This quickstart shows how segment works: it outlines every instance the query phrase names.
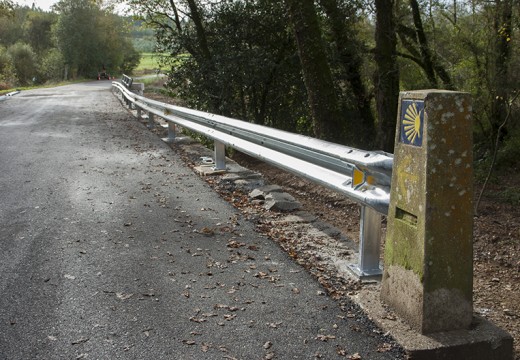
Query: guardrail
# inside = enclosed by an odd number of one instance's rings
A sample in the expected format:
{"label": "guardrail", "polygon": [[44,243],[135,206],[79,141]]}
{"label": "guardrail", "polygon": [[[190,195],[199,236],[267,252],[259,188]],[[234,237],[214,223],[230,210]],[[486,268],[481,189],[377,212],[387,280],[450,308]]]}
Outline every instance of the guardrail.
{"label": "guardrail", "polygon": [[6,98],[11,97],[20,93],[20,90],[16,90],[16,91],[11,92],[0,96],[0,101],[3,100],[8,99]]}
{"label": "guardrail", "polygon": [[131,87],[133,82],[133,78],[130,77],[124,74],[123,74],[121,82],[124,84],[127,89],[131,89]]}
{"label": "guardrail", "polygon": [[204,112],[163,103],[143,97],[130,91],[127,86],[113,81],[113,88],[121,93],[126,103],[135,107],[140,118],[142,110],[147,111],[150,123],[154,122],[154,116],[159,116],[168,122],[169,141],[175,140],[175,125],[195,131],[214,140],[215,170],[225,170],[225,146],[229,146],[247,154],[289,171],[309,180],[327,187],[346,196],[361,205],[361,212],[359,262],[350,266],[351,270],[360,277],[381,276],[380,259],[381,215],[386,215],[388,211],[393,161],[393,155],[387,153],[361,150],[305,136]]}

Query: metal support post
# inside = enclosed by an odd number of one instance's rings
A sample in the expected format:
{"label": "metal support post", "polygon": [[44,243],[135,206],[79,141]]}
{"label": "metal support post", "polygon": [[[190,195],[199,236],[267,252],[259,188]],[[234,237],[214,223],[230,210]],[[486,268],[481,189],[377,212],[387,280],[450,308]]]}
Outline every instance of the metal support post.
{"label": "metal support post", "polygon": [[142,111],[140,107],[138,107],[136,108],[137,112],[137,119],[140,120],[142,119]]}
{"label": "metal support post", "polygon": [[360,279],[375,278],[381,277],[382,271],[379,264],[380,260],[381,219],[381,214],[369,207],[365,206],[361,206],[360,236],[359,255],[359,261],[358,265],[349,265],[349,267]]}
{"label": "metal support post", "polygon": [[171,122],[168,122],[168,136],[165,142],[172,143],[175,141],[176,135],[176,127],[175,123]]}
{"label": "metal support post", "polygon": [[215,165],[214,170],[225,170],[226,168],[225,155],[225,145],[222,143],[218,141],[214,141],[214,149]]}
{"label": "metal support post", "polygon": [[148,112],[148,123],[147,127],[150,129],[154,128],[155,127],[154,118],[154,114],[152,112]]}

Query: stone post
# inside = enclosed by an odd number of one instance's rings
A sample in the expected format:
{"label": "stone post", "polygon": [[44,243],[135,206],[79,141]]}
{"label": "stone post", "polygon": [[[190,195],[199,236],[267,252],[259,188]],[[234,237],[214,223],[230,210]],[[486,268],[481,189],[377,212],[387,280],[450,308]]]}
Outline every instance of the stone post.
{"label": "stone post", "polygon": [[414,328],[424,334],[435,332],[469,328],[472,320],[472,298],[473,280],[472,259],[473,193],[471,100],[468,94],[456,92],[433,90],[404,92],[400,94],[391,191],[381,293],[382,300],[388,304]]}

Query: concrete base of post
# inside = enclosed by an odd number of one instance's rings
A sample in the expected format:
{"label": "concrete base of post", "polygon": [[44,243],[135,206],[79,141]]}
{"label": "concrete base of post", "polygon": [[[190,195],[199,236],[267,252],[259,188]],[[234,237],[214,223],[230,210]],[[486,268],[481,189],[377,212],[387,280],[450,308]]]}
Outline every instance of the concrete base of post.
{"label": "concrete base of post", "polygon": [[378,284],[366,287],[355,295],[353,299],[381,329],[385,333],[387,333],[403,347],[410,359],[417,360],[446,360],[450,359],[465,360],[513,360],[513,339],[510,334],[480,316],[474,315],[469,329],[456,330],[440,332],[424,335],[417,331],[412,329],[408,323],[397,314],[391,311],[380,299],[380,288]]}

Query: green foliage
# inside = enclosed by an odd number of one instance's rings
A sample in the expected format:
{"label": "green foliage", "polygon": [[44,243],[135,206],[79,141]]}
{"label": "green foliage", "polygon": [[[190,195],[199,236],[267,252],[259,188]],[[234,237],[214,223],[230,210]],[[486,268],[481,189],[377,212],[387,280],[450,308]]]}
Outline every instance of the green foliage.
{"label": "green foliage", "polygon": [[0,45],[0,90],[8,89],[11,88],[16,81],[16,77],[14,65],[11,57],[8,53],[6,48]]}
{"label": "green foliage", "polygon": [[140,54],[140,61],[138,65],[135,69],[136,72],[143,73],[150,73],[155,71],[161,68],[161,62],[162,64],[161,57],[164,55],[149,52],[145,52]]}
{"label": "green foliage", "polygon": [[12,15],[12,13],[14,6],[11,0],[1,0],[0,3],[0,17],[6,17]]}
{"label": "green foliage", "polygon": [[512,187],[499,192],[497,195],[503,201],[512,205],[520,205],[520,189]]}
{"label": "green foliage", "polygon": [[52,28],[53,25],[56,20],[56,14],[50,13],[32,11],[27,14],[25,22],[23,24],[23,38],[32,48],[37,54],[41,54],[53,47]]}
{"label": "green foliage", "polygon": [[[167,85],[172,95],[180,98],[189,106],[239,118],[245,120],[291,130],[295,129],[298,119],[308,118],[307,104],[305,87],[301,78],[299,63],[292,34],[288,28],[283,2],[262,1],[240,2],[219,2],[210,6],[198,8],[202,22],[202,29],[198,29],[191,23],[179,18],[178,24],[171,24],[176,14],[168,3],[164,3],[162,7],[151,2],[133,1],[133,7],[154,29],[157,35],[158,51],[170,55],[160,66],[169,69],[169,80]],[[178,0],[177,6],[184,5]],[[201,31],[206,41],[202,41]]]}
{"label": "green foliage", "polygon": [[518,171],[520,168],[520,128],[517,128],[516,131],[511,134],[505,139],[503,143],[499,149],[497,156],[497,161],[496,168],[502,170],[507,169],[511,170],[514,169]]}
{"label": "green foliage", "polygon": [[60,81],[63,77],[63,71],[65,64],[62,54],[57,48],[53,48],[48,51],[42,57],[40,69],[40,75],[43,81]]}
{"label": "green foliage", "polygon": [[[13,6],[9,16],[0,16],[0,45],[13,49],[13,53],[24,62],[12,61],[16,68],[12,77],[7,70],[1,70],[0,77],[4,83],[22,85],[31,83],[34,77],[38,83],[48,81],[58,81],[66,77],[83,77],[94,78],[104,66],[110,73],[129,72],[138,65],[139,56],[127,35],[129,19],[121,17],[112,13],[111,7],[101,7],[102,1],[80,0],[61,0],[55,5],[53,12],[44,12],[36,8]],[[19,44],[25,44],[24,57]]]}
{"label": "green foliage", "polygon": [[36,55],[32,49],[30,45],[19,42],[13,45],[8,48],[8,52],[13,62],[17,80],[22,86],[27,85],[34,82],[34,80],[37,74],[36,67],[37,69],[37,60]]}

